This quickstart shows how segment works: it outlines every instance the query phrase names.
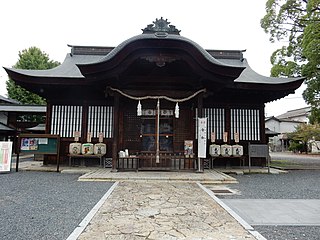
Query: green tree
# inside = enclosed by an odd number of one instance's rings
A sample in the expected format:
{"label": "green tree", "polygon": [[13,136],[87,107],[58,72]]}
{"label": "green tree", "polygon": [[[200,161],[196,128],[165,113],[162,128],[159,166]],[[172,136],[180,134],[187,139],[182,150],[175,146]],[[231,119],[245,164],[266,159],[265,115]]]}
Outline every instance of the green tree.
{"label": "green tree", "polygon": [[306,82],[307,87],[303,94],[304,99],[311,107],[311,115],[310,119],[311,123],[320,122],[320,36],[320,0],[268,0],[266,3],[266,14],[261,20],[261,26],[270,36],[270,42],[280,41],[284,41],[284,46],[273,53],[271,57],[271,62],[273,66],[271,70],[271,76],[285,76],[292,77],[301,75],[306,77]]}
{"label": "green tree", "polygon": [[[301,124],[299,125],[298,125],[295,131],[287,135],[291,140],[292,138],[292,143],[290,144],[291,150],[295,150],[292,148],[296,147],[298,149],[296,150],[301,150],[307,152],[309,143],[314,140],[319,141],[320,139],[320,125],[318,124]],[[301,145],[303,147],[300,149]]]}
{"label": "green tree", "polygon": [[[60,63],[49,59],[49,57],[46,53],[41,51],[38,47],[31,47],[28,49],[23,50],[18,54],[19,58],[17,63],[13,67],[18,69],[41,70],[50,69],[55,67],[59,65]],[[21,87],[15,84],[13,80],[9,79],[6,83],[7,93],[8,91],[8,97],[15,99],[22,103],[27,104],[45,104],[46,100],[36,94],[32,93]]]}

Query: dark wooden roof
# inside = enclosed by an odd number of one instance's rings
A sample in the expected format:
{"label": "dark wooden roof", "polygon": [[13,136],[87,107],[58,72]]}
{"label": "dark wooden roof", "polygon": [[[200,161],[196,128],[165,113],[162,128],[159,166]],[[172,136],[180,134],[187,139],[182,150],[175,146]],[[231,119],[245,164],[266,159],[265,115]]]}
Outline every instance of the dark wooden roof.
{"label": "dark wooden roof", "polygon": [[0,104],[21,104],[16,100],[4,97],[0,95]]}
{"label": "dark wooden roof", "polygon": [[260,75],[251,69],[241,50],[206,50],[190,39],[181,36],[174,26],[169,25],[173,33],[161,32],[152,32],[152,26],[147,27],[145,33],[133,37],[123,42],[116,47],[76,46],[71,46],[71,53],[67,55],[64,62],[56,68],[48,70],[24,70],[5,68],[9,76],[18,84],[33,92],[50,99],[66,97],[72,93],[75,97],[104,98],[105,91],[108,86],[128,91],[144,90],[150,92],[166,91],[175,93],[181,91],[195,91],[203,88],[217,96],[228,99],[235,96],[245,101],[250,101],[250,97],[260,102],[269,102],[283,97],[295,91],[303,82],[304,78],[273,78]]}
{"label": "dark wooden roof", "polygon": [[16,131],[16,130],[5,124],[0,122],[0,132],[12,132]]}
{"label": "dark wooden roof", "polygon": [[30,113],[45,113],[46,111],[47,106],[45,105],[34,105],[16,104],[0,104],[0,112],[13,112]]}

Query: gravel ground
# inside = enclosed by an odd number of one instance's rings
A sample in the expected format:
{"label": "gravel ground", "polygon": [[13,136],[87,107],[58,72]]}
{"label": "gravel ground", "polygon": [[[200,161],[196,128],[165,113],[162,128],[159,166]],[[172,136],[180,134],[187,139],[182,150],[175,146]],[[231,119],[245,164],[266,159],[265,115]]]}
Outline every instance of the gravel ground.
{"label": "gravel ground", "polygon": [[296,154],[288,152],[272,152],[271,154],[270,152],[271,159],[277,161],[283,161],[288,164],[289,168],[287,169],[290,169],[290,165],[297,165],[303,169],[316,169],[320,170],[320,154]]}
{"label": "gravel ground", "polygon": [[47,172],[27,172],[22,171],[3,174],[0,174],[1,189],[0,194],[0,239],[14,240],[43,239],[66,239],[93,207],[107,191],[111,187],[112,183],[106,182],[77,182],[79,174],[66,174]]}
{"label": "gravel ground", "polygon": [[[320,183],[319,179],[320,175],[320,170],[296,170],[294,171],[290,171],[286,174],[273,175],[265,174],[237,175],[233,175],[239,182],[239,184],[228,185],[229,188],[240,191],[240,195],[223,196],[219,196],[219,198],[250,199],[320,199]],[[303,240],[320,240],[320,226],[254,226],[254,228],[269,240],[292,240],[296,239]]]}

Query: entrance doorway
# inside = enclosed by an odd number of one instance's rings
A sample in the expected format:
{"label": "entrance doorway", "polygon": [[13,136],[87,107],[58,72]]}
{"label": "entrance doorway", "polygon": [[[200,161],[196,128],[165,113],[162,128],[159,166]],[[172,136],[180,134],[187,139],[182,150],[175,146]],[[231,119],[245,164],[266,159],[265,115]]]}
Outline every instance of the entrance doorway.
{"label": "entrance doorway", "polygon": [[[130,155],[139,158],[138,168],[142,170],[189,170],[194,168],[193,158],[185,158],[184,153],[184,144],[185,140],[193,140],[194,132],[194,128],[193,113],[191,109],[182,105],[179,118],[175,118],[174,113],[174,107],[164,103],[162,104],[163,108],[159,112],[159,123],[158,125],[157,111],[154,107],[154,101],[151,104],[143,103],[146,108],[142,109],[142,115],[138,117],[135,104],[121,113],[122,116],[120,120],[122,128],[119,129],[119,149],[121,150],[128,149]],[[157,155],[157,134],[159,137],[159,150]],[[157,133],[159,129],[159,136]]]}
{"label": "entrance doorway", "polygon": [[[157,118],[154,116],[143,116],[141,119],[141,152],[147,152],[156,153],[156,142],[158,126],[157,123]],[[173,116],[168,115],[163,117],[160,113],[159,126],[159,148],[160,152],[173,152]],[[164,113],[170,110],[162,110]]]}

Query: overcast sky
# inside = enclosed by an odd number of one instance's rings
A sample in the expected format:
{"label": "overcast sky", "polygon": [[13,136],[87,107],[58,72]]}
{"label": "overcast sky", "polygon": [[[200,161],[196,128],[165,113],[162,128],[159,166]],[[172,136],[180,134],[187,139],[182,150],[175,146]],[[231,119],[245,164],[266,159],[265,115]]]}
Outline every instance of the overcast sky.
{"label": "overcast sky", "polygon": [[[248,50],[243,54],[253,69],[260,74],[269,76],[271,66],[269,60],[272,52],[278,48],[280,44],[271,44],[268,40],[269,36],[260,28],[260,20],[265,14],[265,0],[230,0],[226,1],[212,0],[164,0],[160,1],[140,0],[116,0],[112,1],[94,0],[57,0],[53,1],[39,0],[12,0],[8,1],[1,1],[0,6],[1,41],[0,48],[0,67],[11,67],[17,62],[19,52],[32,46],[36,46],[49,55],[50,59],[62,62],[70,49],[66,44],[77,45],[100,46],[117,46],[123,41],[131,37],[142,33],[141,29],[152,23],[157,18],[163,17],[181,30],[180,34],[196,42],[206,49],[239,50]],[[306,106],[301,94],[305,86],[298,90],[284,99],[266,105],[266,116],[282,114],[289,110]],[[0,68],[0,95],[6,96],[5,83],[8,77],[5,71]]]}

